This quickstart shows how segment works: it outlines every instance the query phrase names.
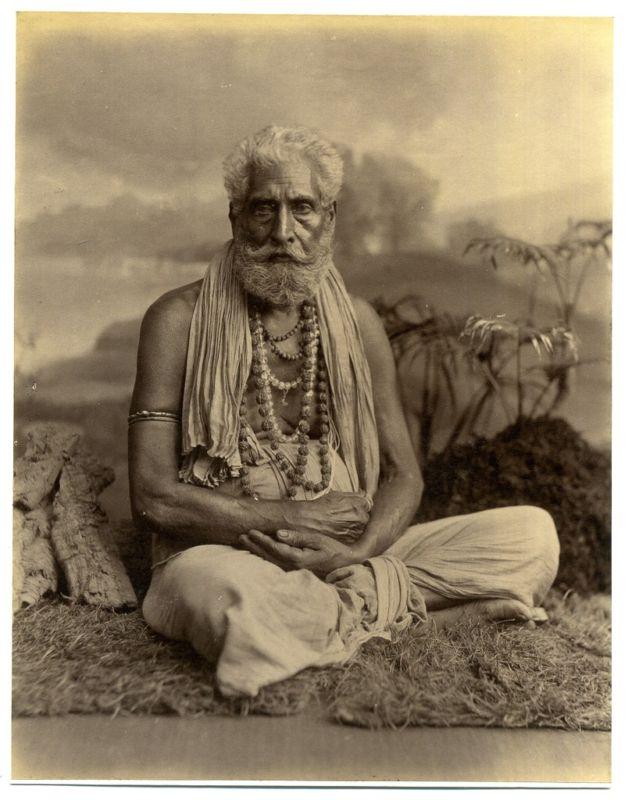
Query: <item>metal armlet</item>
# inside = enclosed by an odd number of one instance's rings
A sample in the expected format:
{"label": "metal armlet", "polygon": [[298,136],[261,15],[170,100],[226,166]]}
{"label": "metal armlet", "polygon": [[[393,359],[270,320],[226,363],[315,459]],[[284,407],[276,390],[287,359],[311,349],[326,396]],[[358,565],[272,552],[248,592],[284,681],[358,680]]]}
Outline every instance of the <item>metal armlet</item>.
{"label": "metal armlet", "polygon": [[128,425],[144,421],[155,421],[176,423],[176,424],[180,423],[180,415],[175,412],[142,410],[133,413],[128,416]]}

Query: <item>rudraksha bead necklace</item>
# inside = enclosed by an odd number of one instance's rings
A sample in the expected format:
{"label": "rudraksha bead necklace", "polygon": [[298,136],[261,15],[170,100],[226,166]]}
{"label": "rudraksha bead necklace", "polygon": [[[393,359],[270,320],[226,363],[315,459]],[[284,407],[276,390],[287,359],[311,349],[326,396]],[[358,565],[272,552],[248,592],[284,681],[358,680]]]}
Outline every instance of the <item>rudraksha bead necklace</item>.
{"label": "rudraksha bead necklace", "polygon": [[274,335],[269,333],[266,328],[264,328],[265,334],[265,338],[270,342],[281,342],[285,341],[295,335],[295,334],[302,326],[304,319],[301,314],[298,321],[293,328],[285,333],[278,335]]}
{"label": "rudraksha bead necklace", "polygon": [[303,316],[304,306],[302,307],[299,319],[295,326],[290,330],[283,334],[279,335],[273,335],[266,329],[261,320],[260,325],[262,326],[263,336],[273,353],[280,358],[287,361],[296,361],[303,357],[303,350],[301,346],[296,353],[288,353],[284,351],[278,346],[277,342],[283,342],[294,336],[300,329],[304,328],[311,321]]}
{"label": "rudraksha bead necklace", "polygon": [[[258,309],[254,309],[250,316],[250,326],[252,337],[252,374],[256,393],[255,397],[262,420],[262,429],[266,432],[276,461],[288,481],[287,496],[295,500],[298,485],[309,491],[320,492],[329,487],[332,471],[329,449],[329,433],[330,427],[327,374],[323,360],[319,355],[319,331],[314,304],[307,300],[302,306],[301,317],[303,359],[301,373],[295,381],[281,382],[271,373],[264,345],[266,334]],[[283,433],[275,417],[271,387],[287,391],[297,385],[301,385],[303,395],[299,420],[292,435]],[[321,433],[318,446],[321,480],[315,483],[305,477],[310,452],[309,435],[312,406],[315,396],[315,382],[317,391],[317,405]],[[242,463],[240,474],[243,493],[258,499],[251,486],[249,477],[250,447],[247,437],[247,403],[244,395],[240,407],[239,449]],[[280,443],[298,443],[296,462],[294,466],[280,449]]]}
{"label": "rudraksha bead necklace", "polygon": [[303,357],[303,350],[300,348],[297,352],[292,354],[284,351],[280,349],[276,343],[270,339],[267,339],[269,346],[273,353],[279,357],[284,360],[291,361],[295,361]]}

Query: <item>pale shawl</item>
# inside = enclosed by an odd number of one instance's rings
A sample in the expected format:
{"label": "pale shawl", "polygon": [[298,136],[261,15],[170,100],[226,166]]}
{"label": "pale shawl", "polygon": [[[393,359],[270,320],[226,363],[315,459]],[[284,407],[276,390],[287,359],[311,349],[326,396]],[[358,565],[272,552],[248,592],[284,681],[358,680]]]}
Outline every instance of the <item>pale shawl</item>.
{"label": "pale shawl", "polygon": [[[209,457],[209,469],[204,471],[200,482],[207,486],[215,486],[230,477],[237,476],[241,465],[238,447],[239,409],[250,371],[252,352],[245,293],[241,288],[232,266],[233,248],[231,240],[209,263],[195,307],[190,329],[182,412],[182,453],[181,480],[198,482],[193,470],[196,459]],[[354,491],[363,490],[371,497],[375,494],[379,475],[379,448],[372,396],[371,377],[353,307],[340,274],[332,263],[316,295],[321,344],[327,368],[331,400],[332,419],[339,438],[339,452],[345,463]]]}

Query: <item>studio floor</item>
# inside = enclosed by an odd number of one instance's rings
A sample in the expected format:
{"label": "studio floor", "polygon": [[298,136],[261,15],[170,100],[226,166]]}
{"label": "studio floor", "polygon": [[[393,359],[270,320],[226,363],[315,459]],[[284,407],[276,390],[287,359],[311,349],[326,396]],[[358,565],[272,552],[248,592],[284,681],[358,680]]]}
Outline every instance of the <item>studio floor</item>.
{"label": "studio floor", "polygon": [[318,781],[511,782],[609,783],[610,779],[610,734],[606,732],[469,728],[416,728],[376,731],[336,725],[309,714],[290,717],[215,717],[189,718],[144,716],[108,717],[91,715],[85,716],[22,718],[13,721],[12,780],[79,780],[246,781],[250,780],[281,781],[306,780]]}

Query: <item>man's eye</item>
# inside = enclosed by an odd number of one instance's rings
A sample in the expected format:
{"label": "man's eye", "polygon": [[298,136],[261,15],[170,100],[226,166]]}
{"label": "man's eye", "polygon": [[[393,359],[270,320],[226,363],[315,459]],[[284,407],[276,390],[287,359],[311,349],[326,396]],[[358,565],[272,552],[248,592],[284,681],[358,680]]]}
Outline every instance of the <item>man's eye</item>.
{"label": "man's eye", "polygon": [[255,216],[259,217],[263,217],[270,216],[273,212],[273,207],[267,204],[262,204],[264,205],[259,205],[254,208],[253,212]]}
{"label": "man's eye", "polygon": [[300,215],[304,215],[309,213],[313,210],[311,205],[307,203],[297,203],[293,209],[293,213]]}

